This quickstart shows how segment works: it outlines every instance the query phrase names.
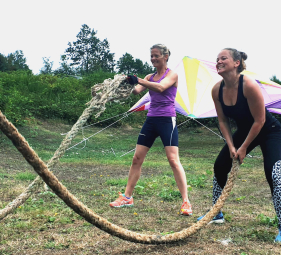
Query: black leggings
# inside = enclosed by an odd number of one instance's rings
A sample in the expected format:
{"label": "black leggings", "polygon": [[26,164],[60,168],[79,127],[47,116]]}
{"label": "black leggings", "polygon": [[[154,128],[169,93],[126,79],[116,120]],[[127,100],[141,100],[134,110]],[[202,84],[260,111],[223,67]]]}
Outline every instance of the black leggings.
{"label": "black leggings", "polygon": [[[261,148],[264,160],[264,169],[266,177],[270,187],[273,198],[274,205],[280,224],[281,220],[281,126],[279,122],[275,122],[274,124],[269,127],[265,127],[254,140],[250,145],[247,150],[247,154],[251,152],[258,144]],[[227,176],[231,169],[232,165],[232,161],[227,143],[221,151],[218,156],[214,165],[214,174],[213,197],[213,204],[215,204],[221,193],[221,192],[227,181]],[[245,140],[249,132],[238,130],[233,135],[233,142],[236,149],[240,147]]]}

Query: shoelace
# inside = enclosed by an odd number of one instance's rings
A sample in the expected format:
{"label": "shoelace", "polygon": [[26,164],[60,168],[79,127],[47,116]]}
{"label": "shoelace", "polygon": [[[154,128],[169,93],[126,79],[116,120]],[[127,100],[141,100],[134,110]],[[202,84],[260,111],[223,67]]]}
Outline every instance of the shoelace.
{"label": "shoelace", "polygon": [[124,196],[123,198],[123,196],[119,196],[119,199],[118,197],[116,201],[123,201]]}
{"label": "shoelace", "polygon": [[[184,201],[183,206],[184,210],[185,209],[190,209],[191,206],[189,206],[190,204],[190,202],[186,201]],[[186,207],[187,207],[188,208],[186,208]]]}
{"label": "shoelace", "polygon": [[190,204],[190,202],[185,200],[183,203],[185,205],[186,204]]}

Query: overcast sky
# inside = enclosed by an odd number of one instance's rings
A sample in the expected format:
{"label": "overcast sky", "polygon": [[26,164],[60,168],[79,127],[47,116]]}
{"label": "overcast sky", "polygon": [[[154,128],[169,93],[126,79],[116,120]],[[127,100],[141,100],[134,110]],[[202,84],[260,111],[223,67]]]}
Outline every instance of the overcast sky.
{"label": "overcast sky", "polygon": [[143,0],[139,1],[129,0],[50,0],[46,1],[36,0],[1,0],[0,29],[0,53],[6,55],[17,50],[22,50],[27,60],[27,64],[36,75],[43,66],[43,57],[49,57],[54,63],[54,69],[59,67],[60,57],[68,46],[68,42],[74,42],[83,24],[87,24],[92,29],[97,30],[97,37],[102,40],[108,38],[111,52],[115,54],[116,62],[124,53],[129,53],[134,57],[150,63],[150,48],[153,44],[160,43],[167,45],[171,52],[169,67],[173,69],[181,60],[185,56],[207,60],[215,62],[217,55],[223,47],[232,47],[247,53],[248,57],[246,62],[248,70],[259,74],[266,78],[271,78],[274,74],[281,80],[281,63],[280,37],[281,17],[280,0],[238,0],[234,1],[222,0],[168,0]]}

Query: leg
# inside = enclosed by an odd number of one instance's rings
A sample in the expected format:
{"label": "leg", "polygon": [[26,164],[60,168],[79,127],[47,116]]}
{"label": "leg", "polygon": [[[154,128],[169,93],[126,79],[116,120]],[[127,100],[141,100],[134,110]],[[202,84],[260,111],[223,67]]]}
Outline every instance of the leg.
{"label": "leg", "polygon": [[[221,151],[218,156],[215,162],[214,167],[213,191],[213,205],[215,204],[217,200],[220,196],[223,189],[227,181],[228,175],[231,169],[232,165],[232,160],[230,157],[229,149],[227,144],[226,144]],[[248,134],[248,133],[236,131],[233,135],[233,142],[236,149],[238,149],[242,144],[246,138]],[[255,139],[250,145],[247,150],[247,154],[255,148],[258,144],[258,139]]]}
{"label": "leg", "polygon": [[[278,160],[273,167],[272,175],[273,183],[273,192],[272,194],[274,206],[277,215],[278,221],[278,227],[281,232],[281,160]],[[281,239],[277,241],[281,241]]]}
{"label": "leg", "polygon": [[141,172],[141,167],[145,158],[146,155],[150,148],[142,145],[137,144],[135,153],[133,159],[132,164],[130,168],[127,186],[126,185],[125,196],[127,197],[131,197],[134,189],[139,178],[140,178]]}
{"label": "leg", "polygon": [[[229,149],[227,143],[222,149],[217,158],[214,165],[213,191],[213,205],[215,204],[220,196],[225,185],[227,181],[228,175],[231,169],[232,165],[232,160],[230,157]],[[233,142],[236,149],[238,149],[244,141],[247,135],[247,133],[243,133],[238,131],[234,133],[233,138]],[[210,223],[224,223],[224,218],[222,212],[220,211],[213,219]],[[258,145],[258,140],[254,140],[250,145],[247,150],[247,154],[248,153],[254,148]],[[198,218],[197,219],[197,220],[201,220],[205,215]]]}
{"label": "leg", "polygon": [[160,136],[162,141],[165,148],[166,155],[170,165],[173,171],[175,179],[183,200],[182,206],[180,211],[182,215],[192,215],[192,207],[188,199],[187,189],[187,185],[185,172],[181,164],[179,159],[178,142],[178,132],[176,124],[176,117],[164,117],[159,119],[157,124],[157,130]]}
{"label": "leg", "polygon": [[147,119],[142,128],[139,135],[136,147],[136,149],[130,169],[129,174],[128,181],[125,192],[125,196],[127,197],[131,197],[136,184],[140,176],[141,172],[141,167],[147,153],[153,144],[158,135],[155,131],[155,119],[153,118],[147,118]]}
{"label": "leg", "polygon": [[188,200],[187,188],[187,184],[185,172],[180,162],[179,158],[178,147],[174,146],[166,146],[165,149],[168,160],[171,167],[173,171],[176,182],[180,192],[182,196],[183,201]]}
{"label": "leg", "polygon": [[[230,172],[231,168],[232,160],[230,157],[229,149],[227,143],[220,152],[215,162],[214,167],[213,188],[213,205],[214,205],[220,196],[225,185],[227,180],[228,173]],[[216,223],[220,224],[224,223],[224,218],[222,213],[221,211],[209,222],[212,223]],[[197,220],[198,221],[205,217],[205,215],[198,217]]]}
{"label": "leg", "polygon": [[147,117],[147,119],[139,135],[135,153],[133,159],[132,164],[130,168],[127,186],[126,187],[125,194],[121,194],[119,191],[119,198],[113,202],[109,203],[111,207],[116,207],[133,206],[133,201],[132,194],[136,184],[140,176],[141,172],[141,167],[147,153],[154,142],[157,136],[154,131],[153,123],[153,119]]}
{"label": "leg", "polygon": [[[279,224],[278,223],[279,231],[281,231],[281,127],[276,126],[270,128],[271,130],[264,138],[263,142],[261,144],[261,148],[263,153],[264,161],[264,166],[265,174],[271,190],[273,201],[274,206],[277,216]],[[275,241],[281,242],[280,232]]]}
{"label": "leg", "polygon": [[218,156],[215,162],[214,167],[213,187],[213,205],[214,205],[220,196],[225,185],[227,180],[228,173],[229,173],[231,168],[232,160],[230,157],[228,145],[226,144],[221,151]]}
{"label": "leg", "polygon": [[157,130],[159,134],[163,144],[165,148],[166,155],[170,165],[173,171],[176,182],[180,192],[182,196],[183,201],[188,200],[187,189],[187,185],[185,172],[180,162],[179,156],[178,143],[178,132],[176,124],[176,118],[174,117],[164,117],[158,119],[157,128]]}

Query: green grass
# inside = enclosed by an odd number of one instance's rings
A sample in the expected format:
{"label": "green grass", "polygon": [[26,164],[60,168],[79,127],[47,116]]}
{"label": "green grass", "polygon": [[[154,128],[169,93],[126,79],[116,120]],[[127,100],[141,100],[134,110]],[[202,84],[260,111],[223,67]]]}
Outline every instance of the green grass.
{"label": "green grass", "polygon": [[21,180],[31,181],[35,179],[36,178],[36,174],[28,172],[24,172],[16,174],[16,179]]}
{"label": "green grass", "polygon": [[[189,197],[192,203],[194,215],[190,217],[179,217],[181,197],[172,172],[167,160],[161,141],[157,139],[148,154],[142,168],[142,174],[133,193],[135,206],[131,208],[111,209],[108,204],[117,197],[119,191],[124,192],[127,182],[129,166],[132,160],[133,152],[121,157],[125,153],[135,148],[136,139],[139,132],[139,128],[120,127],[108,129],[76,147],[66,151],[59,164],[52,169],[60,181],[82,202],[95,212],[109,221],[124,228],[142,233],[164,235],[176,232],[195,224],[197,217],[203,215],[212,204],[213,166],[216,157],[224,143],[206,129],[198,128],[180,129],[179,136],[180,159],[186,174],[189,191]],[[54,251],[60,254],[146,254],[149,248],[151,254],[216,254],[278,254],[280,248],[273,243],[276,233],[277,223],[269,188],[266,182],[262,168],[263,164],[260,150],[256,149],[252,152],[253,158],[247,158],[241,167],[234,187],[223,209],[226,223],[220,226],[208,226],[187,240],[173,245],[148,246],[126,242],[111,236],[91,225],[64,204],[51,190],[47,191],[41,189],[31,197],[13,213],[0,222],[0,238],[0,254],[15,254],[19,249],[29,253],[48,254]],[[2,208],[20,194],[37,175],[5,136],[0,133],[0,154],[4,156],[0,162],[0,204]],[[19,129],[32,147],[45,162],[51,158],[63,139],[62,133],[68,132],[71,127],[66,124],[42,121],[33,126]],[[95,126],[86,129],[75,138],[71,146],[99,131]],[[226,248],[218,240],[229,239],[233,240]]]}
{"label": "green grass", "polygon": [[274,218],[271,218],[267,216],[266,216],[263,214],[259,214],[257,217],[260,221],[261,224],[266,225],[270,227],[271,226],[278,227],[278,220],[276,215]]}

